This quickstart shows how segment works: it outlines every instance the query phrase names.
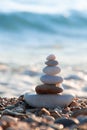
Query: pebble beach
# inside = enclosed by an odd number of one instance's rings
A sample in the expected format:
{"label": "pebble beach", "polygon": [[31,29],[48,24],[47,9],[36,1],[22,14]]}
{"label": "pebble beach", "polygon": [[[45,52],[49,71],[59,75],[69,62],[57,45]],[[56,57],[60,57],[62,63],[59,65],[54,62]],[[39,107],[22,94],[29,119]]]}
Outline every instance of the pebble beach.
{"label": "pebble beach", "polygon": [[[43,72],[34,70],[29,70],[28,66],[20,66],[22,67],[16,66],[11,66],[11,68],[10,67],[9,65],[5,64],[1,64],[0,69],[1,75],[3,75],[7,76],[5,80],[9,82],[6,82],[8,83],[2,81],[0,85],[3,86],[3,87],[0,99],[0,129],[3,130],[30,130],[28,129],[35,130],[86,130],[87,128],[87,103],[86,90],[84,89],[86,84],[86,72],[85,72],[80,68],[81,69],[74,67],[67,67],[65,66],[61,72],[61,77],[63,74],[64,80],[62,84],[64,90],[63,94],[75,94],[75,96],[71,102],[67,105],[53,107],[49,108],[45,106],[41,107],[34,107],[28,103],[28,105],[26,102],[24,98],[24,94],[28,91],[29,94],[35,94],[35,87],[39,84],[41,84],[40,79],[39,79]],[[34,84],[32,84],[33,79],[37,81],[39,81]],[[9,74],[11,75],[10,76],[9,80],[7,80],[8,75]],[[8,86],[9,90],[3,90]],[[18,85],[18,88],[15,89],[15,85]],[[41,86],[41,90],[45,85],[45,84]],[[9,73],[9,69],[12,69],[11,70],[10,73]],[[51,73],[49,72],[47,68],[47,73]],[[11,90],[12,88],[13,93],[12,95]],[[17,89],[20,90],[18,94]],[[46,81],[49,83],[47,79]],[[48,86],[46,83],[46,87]],[[39,91],[40,93],[40,89],[39,87]],[[41,65],[44,66],[44,64]],[[57,71],[53,72],[56,73],[56,72]],[[53,74],[52,71],[51,74]],[[31,83],[28,82],[31,81]],[[66,100],[66,99],[67,98],[63,99]],[[26,87],[26,92],[25,90]],[[59,93],[59,88],[58,91]],[[10,89],[10,94],[9,92]],[[46,89],[45,92],[46,94]],[[31,101],[32,103],[32,98]]]}
{"label": "pebble beach", "polygon": [[63,1],[55,0],[41,0],[43,1],[35,0],[32,1],[28,0],[5,0],[0,2],[0,130],[87,130],[87,4],[86,0],[74,0],[61,0]]}
{"label": "pebble beach", "polygon": [[58,107],[53,109],[41,108],[37,108],[29,106],[24,100],[23,95],[22,95],[18,98],[0,98],[0,129],[3,130],[30,130],[28,129],[35,130],[86,130],[87,128],[87,99],[85,98],[75,98],[69,106],[65,107]]}

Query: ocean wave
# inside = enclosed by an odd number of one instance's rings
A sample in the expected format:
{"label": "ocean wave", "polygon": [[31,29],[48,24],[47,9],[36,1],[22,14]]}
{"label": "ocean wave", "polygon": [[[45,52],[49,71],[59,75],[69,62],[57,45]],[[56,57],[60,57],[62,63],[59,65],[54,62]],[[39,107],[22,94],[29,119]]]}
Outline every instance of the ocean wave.
{"label": "ocean wave", "polygon": [[30,30],[35,31],[40,31],[50,33],[58,33],[67,29],[67,31],[69,30],[70,32],[70,29],[73,33],[74,29],[76,32],[76,30],[80,30],[80,29],[84,31],[85,30],[86,32],[87,26],[87,16],[82,13],[74,11],[71,11],[71,14],[68,16],[58,14],[52,15],[54,14],[44,14],[30,13],[22,12],[18,12],[7,14],[1,13],[0,16],[0,28],[1,32],[3,30],[11,31],[15,31],[26,30],[26,29],[30,31]]}
{"label": "ocean wave", "polygon": [[31,1],[29,0],[21,1],[23,0],[3,0],[5,1],[0,1],[0,32],[2,35],[2,32],[13,33],[22,32],[26,31],[31,34],[32,33],[43,34],[57,34],[58,36],[71,37],[87,37],[87,4],[86,0],[74,0],[76,1],[70,0],[61,0],[63,1],[57,0],[46,0],[42,1],[36,0]]}

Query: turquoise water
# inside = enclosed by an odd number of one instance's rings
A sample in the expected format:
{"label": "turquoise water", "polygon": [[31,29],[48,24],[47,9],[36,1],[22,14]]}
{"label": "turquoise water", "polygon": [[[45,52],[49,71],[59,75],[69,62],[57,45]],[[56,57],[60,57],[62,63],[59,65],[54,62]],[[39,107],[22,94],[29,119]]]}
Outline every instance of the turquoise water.
{"label": "turquoise water", "polygon": [[[81,63],[81,59],[83,63],[86,62],[87,52],[86,54],[87,44],[87,2],[84,0],[83,1],[79,0],[79,4],[78,5],[78,0],[64,0],[60,2],[59,0],[50,0],[44,1],[34,0],[32,1],[28,0],[22,1],[24,0],[3,0],[5,1],[0,1],[0,62],[5,62],[9,63],[11,62],[23,64],[29,64],[28,59],[31,58],[33,59],[33,54],[42,56],[42,55],[46,56],[46,54],[50,53],[54,53],[60,56],[61,57],[65,58],[65,62],[68,57],[68,56],[72,58],[72,62],[75,57],[74,63],[78,64],[78,62]],[[65,64],[67,64],[66,61]]]}

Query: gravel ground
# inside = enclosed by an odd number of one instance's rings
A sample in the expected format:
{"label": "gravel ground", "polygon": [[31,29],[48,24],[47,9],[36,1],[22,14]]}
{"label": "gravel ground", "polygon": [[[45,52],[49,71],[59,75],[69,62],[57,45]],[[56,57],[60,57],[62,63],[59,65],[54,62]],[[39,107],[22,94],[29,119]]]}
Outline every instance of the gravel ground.
{"label": "gravel ground", "polygon": [[1,98],[0,96],[0,130],[87,130],[87,99],[85,98],[78,98],[80,97],[75,98],[69,106],[66,106],[62,108],[58,107],[53,109],[48,109],[44,107],[45,108],[35,108],[31,106],[28,105],[24,100],[23,95],[19,96],[21,97],[15,98]]}

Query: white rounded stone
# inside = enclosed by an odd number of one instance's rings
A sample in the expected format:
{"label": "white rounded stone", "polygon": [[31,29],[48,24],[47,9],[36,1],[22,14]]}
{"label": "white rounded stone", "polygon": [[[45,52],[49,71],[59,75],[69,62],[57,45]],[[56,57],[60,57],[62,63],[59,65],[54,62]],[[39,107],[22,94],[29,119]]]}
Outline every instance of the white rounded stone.
{"label": "white rounded stone", "polygon": [[48,75],[55,75],[59,73],[60,73],[61,69],[59,67],[55,66],[46,66],[43,70],[43,72],[47,74]]}
{"label": "white rounded stone", "polygon": [[38,94],[34,94],[30,95],[29,93],[25,93],[24,95],[24,99],[30,106],[37,107],[53,108],[55,108],[59,106],[61,107],[68,106],[72,101],[75,96],[72,94],[66,94],[62,95],[54,94],[42,94],[44,95]]}
{"label": "white rounded stone", "polygon": [[50,60],[55,60],[56,58],[57,57],[53,54],[51,54],[45,59]]}
{"label": "white rounded stone", "polygon": [[62,83],[63,82],[63,78],[59,76],[54,76],[48,75],[44,75],[39,79],[44,83],[49,84],[53,84]]}

